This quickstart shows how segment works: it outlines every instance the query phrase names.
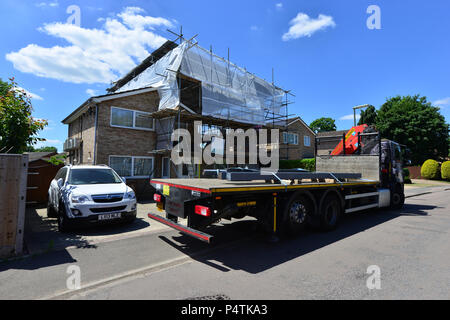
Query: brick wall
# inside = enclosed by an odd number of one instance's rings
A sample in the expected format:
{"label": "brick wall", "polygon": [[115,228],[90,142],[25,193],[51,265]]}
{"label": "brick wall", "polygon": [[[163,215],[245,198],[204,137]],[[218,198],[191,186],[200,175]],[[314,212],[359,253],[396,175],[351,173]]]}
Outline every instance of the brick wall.
{"label": "brick wall", "polygon": [[93,164],[94,158],[95,130],[95,107],[91,108],[85,113],[78,118],[73,122],[69,124],[68,133],[68,138],[77,138],[82,141],[82,145],[80,150],[76,151],[72,151],[70,154],[69,160],[72,164],[75,157],[77,164]]}
{"label": "brick wall", "polygon": [[149,152],[154,150],[156,146],[156,133],[153,131],[125,128],[112,127],[110,123],[111,117],[111,107],[115,107],[146,112],[156,112],[159,104],[159,98],[157,92],[150,92],[107,101],[99,104],[97,135],[97,145],[96,164],[109,164],[109,155],[139,156],[153,156]]}

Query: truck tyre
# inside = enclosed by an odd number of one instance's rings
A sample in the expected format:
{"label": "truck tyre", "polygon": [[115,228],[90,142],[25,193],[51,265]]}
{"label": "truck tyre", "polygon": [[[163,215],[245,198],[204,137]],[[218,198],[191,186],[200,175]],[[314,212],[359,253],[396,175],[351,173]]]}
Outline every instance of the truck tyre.
{"label": "truck tyre", "polygon": [[340,218],[342,209],[340,201],[337,195],[333,194],[328,194],[321,202],[319,211],[320,219],[320,226],[323,231],[330,231],[335,229],[338,225]]}
{"label": "truck tyre", "polygon": [[47,206],[47,217],[50,218],[57,218],[57,215],[56,210],[55,210],[50,202],[51,201],[48,201]]}
{"label": "truck tyre", "polygon": [[64,204],[61,203],[59,206],[58,219],[58,231],[62,233],[64,233],[68,232],[70,228],[68,219],[64,205]]}
{"label": "truck tyre", "polygon": [[285,207],[283,217],[284,222],[283,225],[283,233],[288,236],[292,236],[298,234],[302,230],[303,230],[309,219],[313,215],[314,207],[310,200],[307,196],[303,195],[296,195],[294,194],[291,198],[288,203]]}
{"label": "truck tyre", "polygon": [[403,192],[400,186],[397,185],[394,189],[394,190],[391,194],[391,208],[395,210],[398,210],[402,208],[405,200],[405,197]]}
{"label": "truck tyre", "polygon": [[175,223],[178,223],[178,218],[177,216],[166,213],[166,219],[167,219]]}

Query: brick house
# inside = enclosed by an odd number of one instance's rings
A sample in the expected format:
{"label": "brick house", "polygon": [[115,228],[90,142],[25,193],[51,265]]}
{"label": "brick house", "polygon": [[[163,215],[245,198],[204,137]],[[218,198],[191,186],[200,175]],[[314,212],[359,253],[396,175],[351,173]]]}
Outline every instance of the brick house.
{"label": "brick house", "polygon": [[294,118],[288,119],[286,128],[280,130],[280,159],[285,160],[294,160],[310,158],[314,158],[315,154],[315,133],[299,116]]}
{"label": "brick house", "polygon": [[[64,151],[68,153],[68,162],[72,164],[106,164],[113,168],[140,194],[148,193],[150,187],[148,181],[150,176],[158,178],[197,177],[204,167],[184,165],[175,166],[170,157],[173,146],[171,135],[176,128],[185,128],[192,132],[194,121],[202,121],[207,130],[218,127],[223,133],[229,128],[262,128],[259,113],[250,113],[248,119],[257,119],[253,122],[243,118],[249,111],[235,108],[226,110],[228,114],[233,113],[233,117],[222,115],[224,108],[214,109],[208,104],[207,89],[215,84],[208,82],[205,88],[198,79],[187,76],[182,67],[174,78],[179,89],[176,106],[161,108],[162,100],[169,100],[159,86],[139,86],[140,76],[148,78],[148,71],[178,46],[172,42],[168,41],[154,52],[138,66],[108,89],[108,94],[90,98],[63,120],[63,123],[68,125],[68,138],[64,145]],[[280,133],[280,159],[296,159],[314,157],[314,133],[299,116],[288,120],[284,126],[276,125],[285,133]],[[261,91],[274,86],[252,76],[252,81],[259,81],[257,88]],[[275,87],[266,93],[281,89]],[[159,66],[159,70],[165,70]]]}

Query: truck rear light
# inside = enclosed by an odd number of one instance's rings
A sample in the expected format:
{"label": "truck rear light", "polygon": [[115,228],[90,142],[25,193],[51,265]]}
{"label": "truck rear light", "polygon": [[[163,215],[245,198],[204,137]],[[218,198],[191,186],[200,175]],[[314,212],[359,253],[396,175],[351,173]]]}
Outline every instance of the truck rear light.
{"label": "truck rear light", "polygon": [[211,209],[207,207],[198,205],[196,205],[195,208],[195,213],[203,216],[207,217],[211,216]]}
{"label": "truck rear light", "polygon": [[154,201],[157,202],[161,202],[162,198],[163,197],[159,194],[156,194],[155,192],[154,197]]}

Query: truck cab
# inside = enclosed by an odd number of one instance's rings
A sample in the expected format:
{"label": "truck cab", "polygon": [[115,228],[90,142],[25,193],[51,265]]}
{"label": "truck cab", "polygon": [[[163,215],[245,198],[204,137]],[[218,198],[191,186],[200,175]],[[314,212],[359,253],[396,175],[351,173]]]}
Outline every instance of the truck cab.
{"label": "truck cab", "polygon": [[382,188],[387,188],[391,190],[391,206],[394,208],[400,208],[404,202],[404,188],[403,161],[401,147],[399,143],[386,139],[382,139],[381,144],[381,152],[380,159],[381,163],[380,168],[380,184]]}

